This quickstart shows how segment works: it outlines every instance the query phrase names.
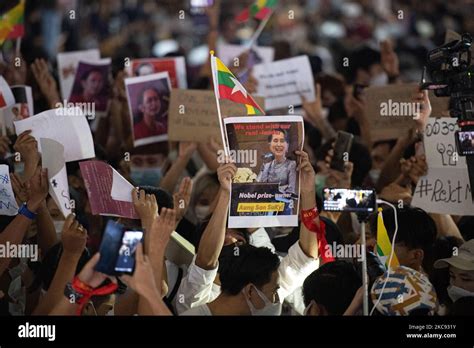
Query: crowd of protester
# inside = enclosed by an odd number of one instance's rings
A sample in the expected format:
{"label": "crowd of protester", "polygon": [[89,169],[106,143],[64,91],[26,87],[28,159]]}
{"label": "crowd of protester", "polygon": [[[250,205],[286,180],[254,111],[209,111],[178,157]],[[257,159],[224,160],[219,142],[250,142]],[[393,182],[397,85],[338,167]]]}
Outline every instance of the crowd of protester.
{"label": "crowd of protester", "polygon": [[[217,0],[207,12],[209,22],[202,28],[195,28],[185,1],[82,1],[26,1],[25,34],[21,44],[21,65],[2,62],[0,73],[10,85],[32,85],[36,113],[53,108],[61,101],[58,85],[56,55],[61,52],[100,47],[101,56],[113,58],[113,85],[107,117],[102,117],[93,133],[96,159],[106,161],[134,185],[133,203],[140,220],[93,215],[78,162],[66,163],[71,198],[75,200],[74,214],[64,218],[48,191],[47,173],[42,169],[38,143],[28,130],[14,138],[0,137],[1,162],[10,166],[12,186],[18,203],[27,202],[28,209],[38,215],[32,220],[23,215],[0,216],[0,244],[38,244],[41,256],[37,261],[15,258],[0,258],[0,314],[5,315],[318,315],[361,315],[363,294],[360,262],[344,257],[323,264],[318,253],[318,239],[301,222],[298,227],[232,229],[227,227],[230,186],[237,169],[234,163],[217,163],[218,143],[162,142],[134,147],[124,84],[124,63],[126,58],[186,56],[188,84],[192,89],[212,89],[208,51],[221,42],[241,44],[250,37],[248,26],[237,26],[232,17],[246,5],[242,1]],[[320,219],[325,222],[328,243],[360,244],[360,225],[350,213],[321,212],[321,187],[375,188],[380,198],[397,204],[398,229],[394,249],[401,265],[389,273],[391,296],[378,296],[385,279],[384,268],[373,254],[376,245],[377,215],[372,216],[367,223],[367,255],[369,266],[369,306],[373,315],[450,315],[474,313],[474,217],[429,213],[410,205],[414,188],[427,170],[426,157],[414,152],[432,110],[427,92],[413,90],[413,99],[422,105],[420,116],[405,137],[373,142],[365,112],[365,98],[352,95],[353,84],[376,86],[419,80],[427,51],[443,43],[446,29],[474,33],[469,1],[376,1],[310,0],[306,1],[281,1],[258,42],[275,48],[275,61],[302,54],[309,55],[316,86],[315,102],[303,102],[306,135],[303,151],[296,152],[301,192],[300,209],[320,208]],[[137,247],[135,273],[113,278],[95,271],[102,235],[108,220],[117,220],[129,227],[142,227],[145,231],[145,241]],[[350,132],[356,137],[344,173],[329,168],[336,131]],[[196,253],[189,266],[175,265],[164,254],[174,230],[195,247]],[[64,293],[73,280],[92,290],[115,283],[114,292],[94,295],[84,303],[69,300]],[[394,237],[395,225],[393,209],[382,212],[390,240]],[[417,294],[409,308],[399,304],[407,289]],[[251,78],[244,86],[252,94],[256,81]],[[21,162],[15,162],[14,152],[20,154]],[[350,66],[341,64],[346,56]]]}

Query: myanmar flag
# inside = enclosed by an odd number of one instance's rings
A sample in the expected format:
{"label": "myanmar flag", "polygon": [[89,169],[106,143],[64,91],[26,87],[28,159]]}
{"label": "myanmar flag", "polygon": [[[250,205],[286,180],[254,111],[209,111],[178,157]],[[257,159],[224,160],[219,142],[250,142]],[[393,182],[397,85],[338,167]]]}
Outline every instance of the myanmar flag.
{"label": "myanmar flag", "polygon": [[244,104],[247,109],[247,115],[263,115],[265,114],[263,110],[246,90],[227,67],[223,63],[220,59],[214,56],[212,51],[211,54],[211,62],[215,93],[217,98],[222,99],[227,99],[240,104]]}
{"label": "myanmar flag", "polygon": [[248,21],[251,17],[258,20],[262,20],[266,18],[273,10],[276,6],[278,0],[257,0],[254,4],[250,5],[247,9],[243,10],[240,14],[235,17],[236,22],[241,23]]}
{"label": "myanmar flag", "polygon": [[16,5],[2,14],[0,16],[0,45],[2,45],[5,40],[18,38],[24,36],[24,20],[25,0],[20,0],[17,5]]}
{"label": "myanmar flag", "polygon": [[[385,265],[388,269],[389,267],[388,263],[390,259],[390,255],[392,251],[392,245],[390,240],[385,226],[383,221],[382,210],[380,207],[379,209],[377,221],[377,242],[376,251],[379,258]],[[391,261],[390,268],[395,268],[399,266],[399,262],[397,257],[394,252]]]}

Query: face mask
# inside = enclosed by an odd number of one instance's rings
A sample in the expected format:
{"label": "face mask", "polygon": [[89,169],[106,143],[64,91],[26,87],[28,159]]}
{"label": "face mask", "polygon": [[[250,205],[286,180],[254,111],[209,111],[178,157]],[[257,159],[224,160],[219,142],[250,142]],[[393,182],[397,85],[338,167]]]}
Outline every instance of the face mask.
{"label": "face mask", "polygon": [[463,297],[474,297],[474,292],[471,292],[462,288],[456,286],[450,285],[447,289],[448,294],[452,301],[454,302]]}
{"label": "face mask", "polygon": [[388,76],[384,72],[376,75],[371,78],[369,84],[371,86],[382,86],[387,85],[388,81]]}
{"label": "face mask", "polygon": [[256,291],[259,297],[264,301],[265,305],[262,309],[256,309],[249,299],[245,297],[246,301],[253,316],[277,316],[281,315],[282,306],[280,302],[274,303],[268,300],[268,298],[260,291],[254,286],[252,285]]}
{"label": "face mask", "polygon": [[57,235],[60,240],[60,238],[61,235],[65,222],[64,220],[53,220],[53,222],[55,229]]}
{"label": "face mask", "polygon": [[209,205],[197,205],[195,208],[195,214],[198,220],[202,221],[209,215],[210,207]]}
{"label": "face mask", "polygon": [[130,176],[133,182],[137,186],[158,186],[161,180],[162,176],[161,168],[157,167],[149,168],[142,168],[130,167]]}
{"label": "face mask", "polygon": [[379,169],[371,169],[369,172],[369,176],[371,180],[373,183],[377,183],[378,180],[380,176],[381,170]]}

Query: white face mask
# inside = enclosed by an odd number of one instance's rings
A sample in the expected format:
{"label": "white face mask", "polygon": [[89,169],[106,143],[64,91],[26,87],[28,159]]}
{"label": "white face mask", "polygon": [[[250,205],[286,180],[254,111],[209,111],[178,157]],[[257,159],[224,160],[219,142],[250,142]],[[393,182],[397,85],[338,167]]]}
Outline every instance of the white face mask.
{"label": "white face mask", "polygon": [[273,303],[260,291],[254,286],[252,285],[256,291],[259,297],[264,301],[265,305],[262,309],[256,309],[250,300],[245,296],[246,301],[248,305],[252,316],[277,316],[281,315],[282,306],[281,302]]}
{"label": "white face mask", "polygon": [[382,169],[371,169],[369,172],[369,176],[371,180],[374,184],[377,183],[378,180],[380,176],[381,170]]}
{"label": "white face mask", "polygon": [[466,297],[474,297],[474,292],[471,292],[462,288],[456,286],[450,285],[447,289],[448,294],[452,301],[454,302],[461,298]]}
{"label": "white face mask", "polygon": [[385,71],[374,76],[370,79],[369,85],[372,86],[382,86],[387,85],[388,81],[388,77]]}
{"label": "white face mask", "polygon": [[63,220],[53,220],[53,222],[55,229],[57,235],[60,240],[60,238],[64,225],[65,221]]}
{"label": "white face mask", "polygon": [[203,220],[209,215],[210,207],[209,205],[196,205],[195,210],[195,214],[198,220]]}

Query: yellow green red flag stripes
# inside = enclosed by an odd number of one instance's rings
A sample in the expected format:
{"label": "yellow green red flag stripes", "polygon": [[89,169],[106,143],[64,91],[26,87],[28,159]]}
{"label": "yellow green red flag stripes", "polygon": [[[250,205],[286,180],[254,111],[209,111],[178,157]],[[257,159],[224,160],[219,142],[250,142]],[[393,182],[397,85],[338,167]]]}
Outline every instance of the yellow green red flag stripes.
{"label": "yellow green red flag stripes", "polygon": [[388,268],[395,268],[400,265],[397,257],[395,253],[393,254],[390,265],[388,264],[390,259],[390,255],[392,251],[392,245],[390,240],[385,226],[383,221],[382,210],[380,207],[379,210],[377,220],[377,242],[376,251],[378,256],[387,267]]}
{"label": "yellow green red flag stripes", "polygon": [[236,16],[235,20],[240,23],[246,22],[250,18],[254,18],[258,20],[262,20],[266,18],[273,10],[277,4],[277,0],[257,0],[257,1],[244,10],[238,15]]}
{"label": "yellow green red flag stripes", "polygon": [[1,15],[0,20],[0,45],[4,43],[5,40],[10,39],[15,39],[24,36],[24,18],[25,0],[21,0],[18,4],[8,11]]}
{"label": "yellow green red flag stripes", "polygon": [[212,55],[211,57],[212,63],[212,70],[214,78],[216,96],[220,99],[227,99],[240,104],[245,104],[247,111],[247,115],[263,115],[265,114],[263,110],[256,102],[227,67],[223,63],[220,59]]}

